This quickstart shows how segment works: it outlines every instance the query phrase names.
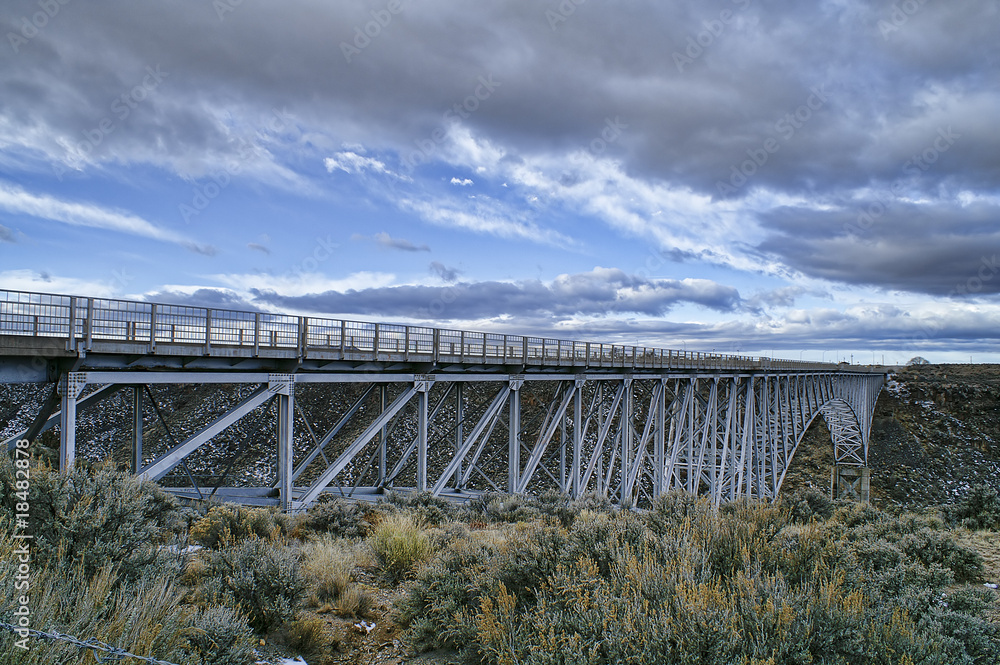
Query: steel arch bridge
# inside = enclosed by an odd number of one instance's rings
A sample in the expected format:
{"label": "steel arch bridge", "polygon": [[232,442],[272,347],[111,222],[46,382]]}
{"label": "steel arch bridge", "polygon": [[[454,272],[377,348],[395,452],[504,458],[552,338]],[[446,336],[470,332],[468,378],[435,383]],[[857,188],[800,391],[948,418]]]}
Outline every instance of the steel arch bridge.
{"label": "steel arch bridge", "polygon": [[[118,407],[118,423],[128,430],[132,471],[164,484],[180,496],[279,505],[289,512],[309,506],[325,492],[367,499],[389,490],[424,491],[458,500],[483,492],[538,493],[554,489],[576,497],[591,492],[611,497],[624,506],[642,505],[675,488],[710,497],[716,504],[741,497],[775,499],[805,431],[819,414],[828,422],[835,454],[833,493],[868,500],[868,438],[875,404],[884,381],[885,368],[801,362],[462,331],[0,290],[0,382],[52,382],[54,388],[27,430],[6,434],[8,448],[58,425],[62,468],[74,463],[78,413],[102,402]],[[271,442],[273,475],[257,487],[224,487],[225,477],[199,481],[186,463],[196,451],[206,451],[216,436],[252,416],[272,423],[261,431]],[[232,386],[233,402],[183,436],[173,435],[150,385],[221,384]],[[167,431],[166,443],[144,447],[144,436],[158,423]]]}

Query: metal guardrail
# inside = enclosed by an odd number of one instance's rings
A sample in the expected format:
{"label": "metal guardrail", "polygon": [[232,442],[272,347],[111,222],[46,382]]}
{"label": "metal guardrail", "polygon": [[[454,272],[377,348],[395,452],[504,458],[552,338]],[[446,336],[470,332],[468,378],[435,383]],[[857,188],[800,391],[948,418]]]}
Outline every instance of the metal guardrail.
{"label": "metal guardrail", "polygon": [[710,353],[433,328],[429,327],[309,317],[76,296],[0,290],[0,335],[66,339],[66,351],[84,354],[107,343],[131,345],[128,352],[157,353],[157,347],[184,347],[207,356],[225,354],[234,349],[251,350],[253,355],[279,351],[304,359],[312,354],[331,353],[347,359],[394,359],[408,361],[619,368],[625,369],[792,370],[875,372],[877,368]]}

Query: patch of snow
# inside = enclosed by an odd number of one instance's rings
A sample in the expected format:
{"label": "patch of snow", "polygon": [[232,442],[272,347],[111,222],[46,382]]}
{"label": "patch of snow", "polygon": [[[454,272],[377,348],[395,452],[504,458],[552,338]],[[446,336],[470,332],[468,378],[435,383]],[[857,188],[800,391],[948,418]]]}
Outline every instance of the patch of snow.
{"label": "patch of snow", "polygon": [[176,545],[170,545],[168,546],[160,546],[159,549],[173,553],[184,554],[192,554],[204,548],[200,545],[189,545],[182,548]]}

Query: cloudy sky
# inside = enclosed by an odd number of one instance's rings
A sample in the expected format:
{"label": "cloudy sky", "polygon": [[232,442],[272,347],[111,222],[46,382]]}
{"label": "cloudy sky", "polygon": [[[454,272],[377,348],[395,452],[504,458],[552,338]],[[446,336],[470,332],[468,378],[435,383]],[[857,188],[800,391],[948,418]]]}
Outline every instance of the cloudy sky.
{"label": "cloudy sky", "polygon": [[791,358],[902,362],[917,354],[939,362],[1000,361],[1000,8],[996,0],[622,1],[196,0],[161,3],[5,0],[0,18],[0,288],[115,297],[389,321]]}

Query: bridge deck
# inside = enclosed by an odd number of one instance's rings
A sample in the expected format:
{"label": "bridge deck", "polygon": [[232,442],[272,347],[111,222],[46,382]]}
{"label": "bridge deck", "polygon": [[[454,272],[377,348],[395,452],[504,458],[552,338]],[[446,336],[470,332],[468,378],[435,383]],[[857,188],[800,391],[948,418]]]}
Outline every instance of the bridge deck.
{"label": "bridge deck", "polygon": [[384,372],[427,372],[458,367],[505,373],[513,371],[612,371],[657,372],[665,370],[834,371],[881,373],[881,368],[783,360],[749,356],[708,353],[492,333],[255,312],[202,308],[131,301],[0,290],[0,380],[44,380],[45,368],[39,359],[80,369],[166,369],[252,371],[256,370],[350,372],[366,366]]}

